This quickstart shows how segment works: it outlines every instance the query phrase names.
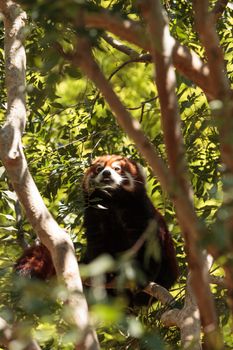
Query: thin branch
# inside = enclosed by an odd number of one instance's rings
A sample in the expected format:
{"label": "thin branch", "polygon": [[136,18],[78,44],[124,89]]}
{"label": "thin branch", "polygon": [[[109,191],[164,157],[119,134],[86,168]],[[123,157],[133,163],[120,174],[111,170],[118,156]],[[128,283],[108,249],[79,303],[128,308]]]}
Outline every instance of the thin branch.
{"label": "thin branch", "polygon": [[[124,62],[120,65],[109,75],[108,80],[110,81],[113,77],[118,72],[122,69],[129,64],[133,63],[142,62],[150,62],[151,60],[151,55],[147,54],[143,54],[145,55],[139,55],[139,56]],[[95,104],[99,98],[100,92],[98,92],[95,97],[92,103],[91,114],[92,115],[94,108]],[[129,110],[131,109],[129,108],[128,108]],[[143,103],[142,104],[144,107]]]}
{"label": "thin branch", "polygon": [[[108,11],[97,12],[99,13],[84,12],[84,20],[87,27],[102,28],[114,34],[122,39],[132,43],[140,47],[146,51],[150,51],[150,42],[144,29],[138,22],[127,19],[127,20],[120,18],[119,16],[113,15]],[[177,41],[175,41],[173,56],[174,64],[181,74],[182,74],[192,81],[204,91],[211,100],[214,92],[208,79],[209,75],[209,68],[200,58],[195,52],[191,51],[186,47],[182,45]]]}
{"label": "thin branch", "polygon": [[[183,139],[181,129],[181,125],[176,96],[176,78],[172,60],[172,53],[174,42],[171,37],[169,31],[168,22],[161,4],[160,0],[151,0],[142,3],[141,9],[144,16],[147,21],[151,40],[151,49],[152,55],[156,69],[156,83],[160,100],[162,123],[164,134],[164,139],[168,157],[168,161],[177,193],[174,200],[178,219],[185,239],[185,245],[189,267],[192,277],[192,285],[202,317],[202,321],[205,333],[211,328],[214,332],[218,331],[218,324],[213,299],[208,282],[208,271],[206,268],[204,257],[198,243],[202,235],[199,226],[193,203],[192,194],[192,190],[188,180],[187,167],[184,155]],[[183,220],[183,215],[184,205],[188,206],[191,217],[195,220],[195,232],[191,228],[189,223],[188,227]],[[179,197],[183,198],[183,204],[179,201]]]}
{"label": "thin branch", "polygon": [[164,305],[170,305],[174,302],[174,298],[170,292],[165,288],[161,286],[156,283],[152,282],[150,282],[146,288],[143,291],[148,294],[152,296],[158,300]]}
{"label": "thin branch", "polygon": [[103,39],[110,45],[114,48],[132,58],[134,58],[138,56],[138,52],[134,50],[128,46],[124,44],[118,40],[112,37],[108,34],[107,33],[103,33],[102,36]]}
{"label": "thin branch", "polygon": [[7,120],[0,132],[0,157],[5,167],[10,181],[20,201],[23,206],[27,217],[33,228],[42,242],[50,251],[58,277],[64,282],[70,294],[68,302],[71,307],[71,312],[68,321],[76,326],[79,337],[76,347],[77,350],[82,350],[86,349],[95,350],[99,348],[96,335],[89,323],[88,309],[86,300],[83,294],[83,289],[73,245],[69,235],[62,229],[58,225],[46,207],[29,171],[21,143],[21,137],[24,127],[26,118],[25,97],[25,67],[26,63],[25,52],[23,44],[26,15],[12,0],[0,0],[0,11],[4,14],[5,36],[5,54],[6,76],[6,85],[8,100]]}

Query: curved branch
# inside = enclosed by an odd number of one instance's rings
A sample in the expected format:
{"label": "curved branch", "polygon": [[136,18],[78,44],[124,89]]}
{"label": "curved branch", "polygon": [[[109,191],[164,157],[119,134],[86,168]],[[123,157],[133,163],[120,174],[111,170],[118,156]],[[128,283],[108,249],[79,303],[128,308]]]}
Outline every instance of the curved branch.
{"label": "curved branch", "polygon": [[[219,131],[221,157],[226,166],[226,173],[233,175],[233,146],[232,142],[233,134],[233,102],[232,93],[229,80],[225,72],[224,58],[220,43],[215,27],[215,22],[212,14],[208,12],[208,8],[209,2],[206,0],[193,0],[195,24],[201,41],[205,49],[209,68],[210,68],[210,80],[215,92],[216,99],[218,99],[217,104],[217,108],[213,108],[213,114],[217,119]],[[226,276],[226,283],[228,287],[229,304],[233,313],[233,268],[230,259],[224,263],[224,268]],[[232,238],[233,232],[233,209],[231,205],[230,211],[228,206],[229,213],[225,225],[226,229]],[[228,199],[225,199],[225,203],[223,205],[229,206]],[[232,252],[233,247],[231,246],[225,249]],[[228,188],[224,190],[228,193],[230,189]]]}
{"label": "curved branch", "polygon": [[163,305],[171,305],[174,300],[173,296],[170,293],[167,289],[161,286],[156,283],[152,282],[150,282],[146,288],[143,291],[148,294],[154,297],[160,301]]}
{"label": "curved branch", "polygon": [[[167,21],[160,0],[150,0],[142,4],[142,11],[145,18],[147,20],[151,41],[152,54],[156,71],[156,83],[160,100],[162,124],[164,133],[164,138],[169,164],[173,178],[177,198],[174,199],[177,215],[185,240],[185,244],[189,268],[192,274],[192,286],[201,314],[205,334],[208,328],[212,328],[215,332],[218,328],[217,318],[214,305],[213,300],[208,281],[208,269],[206,269],[205,260],[198,243],[202,235],[199,226],[193,203],[192,194],[192,190],[188,180],[187,167],[184,155],[184,149],[180,118],[176,96],[176,80],[174,68],[172,62],[172,51],[174,42],[170,35]],[[185,223],[183,215],[184,205],[189,207],[190,218],[193,218],[193,228]],[[179,198],[182,197],[182,204]]]}
{"label": "curved branch", "polygon": [[132,58],[137,57],[138,55],[137,51],[134,50],[128,46],[124,45],[123,43],[116,39],[112,37],[108,34],[107,33],[103,33],[102,36],[103,39],[110,45],[114,48]]}
{"label": "curved branch", "polygon": [[82,284],[73,245],[69,236],[64,230],[60,228],[47,209],[39,192],[30,174],[21,144],[21,137],[24,127],[26,118],[25,97],[25,65],[26,61],[23,43],[23,37],[26,14],[12,0],[0,0],[0,10],[4,15],[5,32],[6,84],[8,99],[8,106],[6,122],[0,132],[0,157],[9,177],[11,183],[19,199],[25,210],[27,218],[44,245],[48,248],[51,254],[58,277],[63,280],[70,294],[68,301],[71,307],[71,314],[68,321],[76,326],[79,337],[79,342],[76,347],[77,350],[82,350],[86,349],[95,350],[99,348],[95,332],[91,328],[89,322],[88,309],[86,300],[83,294]]}
{"label": "curved branch", "polygon": [[195,21],[197,30],[201,41],[205,49],[209,67],[211,72],[210,79],[212,85],[215,92],[215,98],[221,101],[218,107],[214,112],[219,119],[220,145],[222,158],[229,170],[233,173],[233,147],[232,143],[233,131],[233,114],[232,97],[230,83],[225,72],[224,56],[220,44],[215,28],[215,23],[208,11],[208,0],[193,0],[193,4],[195,12]]}
{"label": "curved branch", "polygon": [[182,348],[187,349],[189,348],[193,350],[202,350],[200,338],[201,336],[201,325],[199,312],[194,294],[191,287],[190,275],[187,279],[187,285],[186,289],[185,302],[183,307],[181,310],[177,309],[174,309],[167,311],[162,315],[161,320],[166,327],[176,326],[180,328]]}
{"label": "curved branch", "polygon": [[[122,39],[132,43],[147,51],[150,51],[150,42],[144,29],[138,22],[127,19],[125,20],[106,11],[96,13],[92,12],[84,12],[84,20],[87,27],[101,28],[111,32]],[[210,83],[209,82],[209,68],[200,58],[195,52],[191,51],[186,47],[182,45],[176,40],[173,51],[173,58],[175,67],[179,70],[179,72],[191,80],[205,92],[211,100],[214,92]]]}

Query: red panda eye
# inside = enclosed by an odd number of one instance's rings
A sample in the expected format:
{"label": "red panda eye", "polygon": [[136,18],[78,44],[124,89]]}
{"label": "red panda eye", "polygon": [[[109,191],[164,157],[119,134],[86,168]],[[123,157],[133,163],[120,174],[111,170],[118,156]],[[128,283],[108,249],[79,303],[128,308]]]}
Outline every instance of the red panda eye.
{"label": "red panda eye", "polygon": [[96,173],[100,173],[104,168],[103,166],[99,165],[98,165],[95,170],[96,170]]}

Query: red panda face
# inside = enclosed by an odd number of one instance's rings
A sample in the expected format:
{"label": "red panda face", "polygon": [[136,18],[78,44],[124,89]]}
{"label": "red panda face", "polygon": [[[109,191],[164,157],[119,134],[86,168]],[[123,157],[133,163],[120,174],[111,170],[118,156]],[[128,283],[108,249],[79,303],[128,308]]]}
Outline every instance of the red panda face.
{"label": "red panda face", "polygon": [[145,183],[145,175],[143,170],[141,166],[135,162],[121,156],[115,155],[103,155],[105,156],[98,157],[87,170],[84,176],[83,184],[83,188],[85,192],[91,193],[95,188],[102,189],[113,189],[122,188],[127,191],[132,192],[139,187],[144,187]]}

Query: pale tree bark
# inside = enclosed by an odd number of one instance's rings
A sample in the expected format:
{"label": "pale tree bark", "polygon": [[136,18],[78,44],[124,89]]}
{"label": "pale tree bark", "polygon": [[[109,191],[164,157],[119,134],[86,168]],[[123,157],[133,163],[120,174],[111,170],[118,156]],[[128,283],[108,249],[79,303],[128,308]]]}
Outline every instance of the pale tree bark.
{"label": "pale tree bark", "polygon": [[[201,339],[201,325],[199,309],[196,302],[196,299],[191,286],[191,279],[189,275],[187,279],[185,299],[184,305],[182,309],[175,309],[169,310],[162,314],[161,320],[164,325],[168,327],[175,326],[180,329],[181,341],[182,349],[202,350]],[[213,347],[213,349],[217,347]]]}
{"label": "pale tree bark", "polygon": [[0,10],[4,16],[5,38],[5,54],[6,76],[7,100],[7,108],[6,121],[0,132],[0,157],[5,167],[10,181],[20,201],[24,208],[27,218],[43,244],[48,248],[51,254],[58,278],[64,282],[70,295],[68,302],[70,306],[70,317],[67,321],[75,326],[77,330],[77,339],[76,350],[95,350],[99,348],[97,337],[89,322],[88,307],[84,295],[78,266],[72,242],[68,234],[60,228],[47,209],[33,180],[30,174],[23,151],[21,138],[23,133],[26,121],[25,90],[25,73],[26,59],[23,43],[25,27],[26,15],[17,4],[10,0],[0,0]]}
{"label": "pale tree bark", "polygon": [[[191,284],[191,274],[189,273],[186,283],[184,303],[183,307],[180,309],[174,308],[174,304],[175,300],[171,293],[166,289],[159,285],[155,283],[151,283],[143,290],[148,294],[154,297],[161,302],[162,305],[166,306],[169,310],[165,311],[161,316],[161,321],[165,327],[172,327],[174,326],[180,329],[181,344],[183,349],[202,350],[202,344],[201,337],[202,331],[199,308],[198,308],[196,300]],[[209,274],[209,283],[218,285],[220,288],[224,289],[226,288],[225,279]],[[209,270],[213,261],[212,258],[210,262],[207,258],[207,269]]]}

